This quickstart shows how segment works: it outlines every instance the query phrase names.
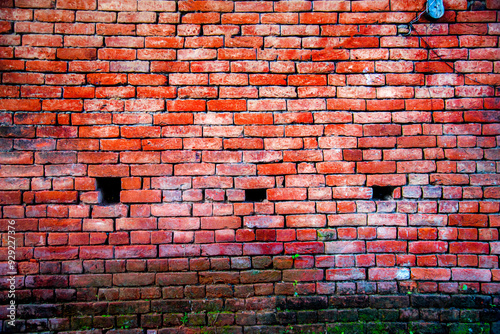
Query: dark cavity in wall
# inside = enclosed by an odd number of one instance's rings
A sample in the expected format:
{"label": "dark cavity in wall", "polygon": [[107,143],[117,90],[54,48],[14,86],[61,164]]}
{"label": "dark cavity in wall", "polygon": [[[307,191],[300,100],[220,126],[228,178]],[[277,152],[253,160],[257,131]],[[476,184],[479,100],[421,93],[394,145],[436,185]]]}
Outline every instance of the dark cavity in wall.
{"label": "dark cavity in wall", "polygon": [[468,0],[467,3],[467,9],[471,11],[473,11],[486,10],[487,6],[486,5],[486,1],[484,0]]}
{"label": "dark cavity in wall", "polygon": [[262,202],[267,199],[267,189],[246,189],[245,192],[245,201],[248,202]]}
{"label": "dark cavity in wall", "polygon": [[97,178],[97,187],[101,194],[101,204],[112,204],[120,202],[121,182],[121,178],[115,177],[105,177],[101,178]]}
{"label": "dark cavity in wall", "polygon": [[375,200],[389,200],[393,199],[393,191],[394,191],[396,187],[388,186],[374,186],[372,188],[373,190],[373,194],[372,199]]}

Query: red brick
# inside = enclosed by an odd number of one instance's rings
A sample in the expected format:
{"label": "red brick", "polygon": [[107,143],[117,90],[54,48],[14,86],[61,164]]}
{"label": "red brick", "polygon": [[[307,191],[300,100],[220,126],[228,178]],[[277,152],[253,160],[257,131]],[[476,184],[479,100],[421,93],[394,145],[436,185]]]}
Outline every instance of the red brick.
{"label": "red brick", "polygon": [[[159,24],[140,24],[138,25],[137,26],[137,35],[144,36],[171,36],[175,35],[175,26],[173,25]],[[148,20],[151,20],[154,16],[149,15],[144,19]]]}
{"label": "red brick", "polygon": [[35,199],[37,203],[76,203],[78,197],[78,193],[73,191],[43,191],[35,193]]}
{"label": "red brick", "polygon": [[402,280],[410,278],[410,270],[405,268],[406,269],[396,268],[369,268],[368,273],[369,279],[377,281],[382,280]]}
{"label": "red brick", "polygon": [[55,22],[73,22],[74,20],[74,12],[67,10],[36,10],[34,14],[34,19],[38,21]]}
{"label": "red brick", "polygon": [[299,214],[314,213],[315,209],[315,203],[313,202],[279,202],[275,204],[275,207],[276,213],[281,214]]}
{"label": "red brick", "polygon": [[368,225],[376,225],[381,226],[379,225],[392,226],[406,226],[407,224],[407,219],[406,215],[402,214],[369,214],[368,217]]}
{"label": "red brick", "polygon": [[459,226],[486,227],[487,225],[487,217],[486,215],[476,214],[454,214],[449,216],[449,225],[452,226]]}
{"label": "red brick", "polygon": [[[217,88],[213,87],[184,87],[178,89],[178,94],[180,98],[213,98],[217,97],[218,91],[217,93]],[[174,90],[174,96],[172,97],[175,97],[175,92]]]}
{"label": "red brick", "polygon": [[396,163],[394,162],[387,161],[385,162],[358,162],[357,165],[357,172],[360,173],[394,173],[396,170]]}
{"label": "red brick", "polygon": [[110,12],[106,12],[86,11],[78,11],[76,14],[76,19],[77,21],[88,22],[114,22],[116,19],[116,13]]}
{"label": "red brick", "polygon": [[184,285],[198,284],[198,277],[197,273],[160,273],[162,274],[157,274],[156,279],[156,284],[161,286]]}
{"label": "red brick", "polygon": [[40,231],[47,231],[51,232],[60,231],[80,231],[82,225],[80,219],[61,219],[53,218],[55,219],[48,218],[46,219],[40,219]]}
{"label": "red brick", "polygon": [[112,246],[84,246],[80,247],[80,258],[85,259],[111,259],[113,256],[113,250]]}
{"label": "red brick", "polygon": [[469,183],[469,179],[466,175],[448,174],[433,174],[430,179],[431,183],[437,185],[441,184],[448,185],[464,185]]}
{"label": "red brick", "polygon": [[40,111],[41,109],[41,105],[40,100],[34,99],[25,100],[9,99],[8,100],[4,99],[0,101],[0,110],[17,111]]}
{"label": "red brick", "polygon": [[4,205],[8,205],[21,204],[21,192],[17,191],[0,191],[1,196],[0,199],[0,204]]}
{"label": "red brick", "polygon": [[69,275],[69,285],[73,287],[95,287],[112,286],[112,274],[80,274],[78,275]]}
{"label": "red brick", "polygon": [[323,270],[313,269],[293,269],[291,270],[284,270],[283,273],[283,280],[286,281],[314,281],[323,280],[324,274],[323,275]]}
{"label": "red brick", "polygon": [[436,138],[433,136],[412,136],[410,137],[400,137],[397,139],[397,143],[398,147],[435,147],[436,145]]}
{"label": "red brick", "polygon": [[129,167],[125,165],[91,165],[88,169],[88,174],[89,176],[98,177],[121,177],[128,176],[129,174]]}
{"label": "red brick", "polygon": [[192,218],[160,218],[158,224],[158,228],[163,229],[172,230],[176,229],[185,230],[197,230],[200,226],[200,222],[199,218]]}
{"label": "red brick", "polygon": [[333,242],[325,242],[325,253],[334,254],[362,253],[366,250],[364,241],[335,241]]}
{"label": "red brick", "polygon": [[[142,98],[163,98],[167,99],[170,98],[174,98],[176,95],[176,91],[174,87],[137,87],[137,97]],[[167,101],[170,102],[172,101]]]}
{"label": "red brick", "polygon": [[94,151],[99,149],[99,142],[98,140],[90,139],[59,139],[57,144],[57,148],[60,150],[92,150]]}
{"label": "red brick", "polygon": [[190,256],[194,257],[200,255],[200,245],[159,245],[159,257],[179,257]]}
{"label": "red brick", "polygon": [[279,175],[292,174],[296,174],[296,169],[295,164],[291,163],[284,163],[280,164],[267,164],[259,165],[257,166],[257,170],[259,175]]}
{"label": "red brick", "polygon": [[79,247],[37,247],[34,251],[34,258],[42,260],[66,260],[77,259]]}
{"label": "red brick", "polygon": [[219,176],[204,176],[202,177],[197,177],[193,178],[193,188],[231,188],[233,185],[233,180],[231,177]]}
{"label": "red brick", "polygon": [[411,278],[415,280],[427,280],[448,281],[451,277],[451,273],[450,269],[440,268],[411,268]]}
{"label": "red brick", "polygon": [[448,246],[446,242],[432,241],[420,241],[416,242],[410,242],[409,245],[409,252],[412,253],[418,254],[435,253],[442,253],[447,251]]}
{"label": "red brick", "polygon": [[62,1],[58,1],[56,7],[56,8],[67,9],[89,10],[95,10],[96,8],[96,1],[94,0],[66,0]]}
{"label": "red brick", "polygon": [[83,224],[83,231],[88,231],[97,232],[95,231],[104,232],[112,232],[113,230],[113,220],[111,219],[84,219]]}
{"label": "red brick", "polygon": [[279,254],[284,251],[283,250],[283,244],[281,243],[249,243],[243,245],[243,254],[246,255],[274,255]]}
{"label": "red brick", "polygon": [[326,278],[327,280],[336,281],[342,281],[361,280],[366,279],[366,269],[358,268],[347,268],[345,269],[328,269],[326,272]]}
{"label": "red brick", "polygon": [[353,148],[357,147],[357,139],[354,137],[320,137],[318,141],[320,149],[321,148]]}
{"label": "red brick", "polygon": [[204,229],[222,229],[227,228],[232,229],[236,229],[241,227],[241,218],[239,217],[202,217],[201,220],[201,228]]}
{"label": "red brick", "polygon": [[484,254],[488,254],[489,252],[489,247],[487,243],[473,242],[454,242],[450,243],[450,253],[457,253]]}
{"label": "red brick", "polygon": [[210,111],[246,111],[247,109],[246,105],[246,101],[242,100],[211,100],[207,102],[207,109]]}
{"label": "red brick", "polygon": [[263,144],[263,140],[259,138],[252,139],[250,138],[242,138],[240,139],[224,139],[223,144],[225,149],[262,149],[264,145]]}
{"label": "red brick", "polygon": [[410,162],[397,162],[397,172],[400,173],[427,173],[436,171],[436,166],[434,161],[414,161]]}
{"label": "red brick", "polygon": [[138,10],[141,11],[151,11],[170,12],[174,12],[176,8],[176,5],[174,1],[162,1],[149,0],[145,1],[140,1],[138,4]]}
{"label": "red brick", "polygon": [[135,1],[129,0],[119,1],[119,2],[112,0],[100,0],[98,6],[98,10],[109,11],[133,11],[137,10],[137,2]]}
{"label": "red brick", "polygon": [[402,253],[406,252],[407,247],[407,243],[404,241],[371,241],[367,242],[367,252],[384,253]]}
{"label": "red brick", "polygon": [[285,246],[285,254],[320,254],[324,252],[325,248],[324,244],[321,242],[296,242],[294,243],[286,243]]}
{"label": "red brick", "polygon": [[244,217],[244,223],[245,227],[250,228],[283,228],[284,226],[284,218],[280,216],[251,216],[249,217]]}
{"label": "red brick", "polygon": [[372,191],[370,188],[356,187],[334,187],[336,188],[332,188],[332,195],[333,199],[370,199],[372,196]]}
{"label": "red brick", "polygon": [[478,269],[458,268],[452,268],[452,280],[463,281],[486,282],[491,281],[491,271],[487,269]]}
{"label": "red brick", "polygon": [[115,246],[115,258],[119,259],[124,258],[128,259],[131,258],[153,258],[157,256],[157,251],[156,246],[152,245],[136,245],[132,246]]}
{"label": "red brick", "polygon": [[122,139],[107,139],[101,141],[101,148],[104,150],[116,151],[127,150],[138,150],[140,147],[140,140],[130,139],[132,140]]}
{"label": "red brick", "polygon": [[297,215],[295,216],[287,216],[286,221],[287,227],[293,227],[297,228],[297,227],[301,228],[306,227],[322,227],[326,226],[326,217],[323,215]]}
{"label": "red brick", "polygon": [[92,72],[105,71],[109,71],[109,63],[107,62],[95,61],[76,61],[76,60],[69,63],[69,70],[73,72]]}
{"label": "red brick", "polygon": [[305,188],[296,188],[290,189],[285,188],[281,189],[268,189],[267,192],[267,196],[268,200],[274,201],[293,200],[305,200],[307,196]]}
{"label": "red brick", "polygon": [[149,203],[161,202],[161,191],[151,190],[128,190],[126,191],[121,191],[120,197],[120,201],[126,203],[140,203],[144,202]]}
{"label": "red brick", "polygon": [[122,274],[118,273],[113,275],[113,286],[141,286],[150,285],[155,282],[155,273],[128,273]]}

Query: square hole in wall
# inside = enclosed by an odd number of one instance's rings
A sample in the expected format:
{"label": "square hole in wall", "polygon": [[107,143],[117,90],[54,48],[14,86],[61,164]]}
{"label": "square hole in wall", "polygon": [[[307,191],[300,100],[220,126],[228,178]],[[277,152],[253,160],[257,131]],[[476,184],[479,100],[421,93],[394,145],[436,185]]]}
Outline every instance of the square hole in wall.
{"label": "square hole in wall", "polygon": [[120,203],[121,182],[121,178],[115,177],[104,177],[100,178],[97,178],[97,187],[101,194],[101,204],[109,204]]}
{"label": "square hole in wall", "polygon": [[267,199],[267,189],[245,189],[245,201],[248,202],[262,202]]}
{"label": "square hole in wall", "polygon": [[393,193],[396,187],[390,186],[373,186],[372,188],[373,192],[372,199],[375,200],[392,200],[393,198]]}

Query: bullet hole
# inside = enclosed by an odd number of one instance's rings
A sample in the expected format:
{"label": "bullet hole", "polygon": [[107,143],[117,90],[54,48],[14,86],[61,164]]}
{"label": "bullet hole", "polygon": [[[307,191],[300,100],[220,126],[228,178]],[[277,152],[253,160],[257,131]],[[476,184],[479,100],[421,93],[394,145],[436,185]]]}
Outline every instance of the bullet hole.
{"label": "bullet hole", "polygon": [[394,191],[396,187],[390,186],[374,186],[372,187],[373,191],[372,199],[375,200],[392,200],[393,198],[393,191]]}
{"label": "bullet hole", "polygon": [[113,177],[103,177],[101,178],[97,178],[97,187],[101,194],[101,204],[109,204],[120,203],[121,182],[121,178]]}
{"label": "bullet hole", "polygon": [[246,189],[245,192],[245,201],[248,202],[262,202],[267,199],[267,189]]}

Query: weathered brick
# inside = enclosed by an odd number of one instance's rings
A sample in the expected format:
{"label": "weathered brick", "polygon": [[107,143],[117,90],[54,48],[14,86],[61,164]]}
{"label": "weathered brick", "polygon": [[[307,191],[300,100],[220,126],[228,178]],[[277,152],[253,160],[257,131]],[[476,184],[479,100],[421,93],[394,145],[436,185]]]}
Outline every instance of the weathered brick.
{"label": "weathered brick", "polygon": [[157,256],[157,250],[156,246],[152,245],[136,245],[132,246],[119,246],[115,247],[115,258],[153,258]]}
{"label": "weathered brick", "polygon": [[175,285],[189,285],[198,283],[198,277],[196,273],[162,273],[156,275],[156,283],[161,286],[166,285],[166,286]]}
{"label": "weathered brick", "polygon": [[366,269],[356,268],[348,268],[344,269],[328,269],[326,272],[326,280],[340,281],[361,280],[366,278]]}

